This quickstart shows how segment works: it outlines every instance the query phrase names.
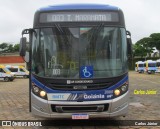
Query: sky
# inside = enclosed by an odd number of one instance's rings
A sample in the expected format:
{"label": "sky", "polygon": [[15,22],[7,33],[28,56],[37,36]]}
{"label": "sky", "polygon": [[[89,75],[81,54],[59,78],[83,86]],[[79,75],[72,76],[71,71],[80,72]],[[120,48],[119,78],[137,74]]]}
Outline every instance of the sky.
{"label": "sky", "polygon": [[135,43],[142,38],[150,36],[150,34],[155,33],[160,33],[160,0],[132,0],[134,1],[126,0],[0,0],[0,43],[6,42],[16,44],[14,43],[19,43],[19,41],[21,37],[21,33],[23,29],[32,28],[33,26],[33,22],[34,14],[36,10],[42,7],[45,7],[49,5],[63,4],[70,3],[92,3],[103,4],[107,4],[119,7],[121,10],[122,8],[125,17],[126,29],[130,31],[132,35],[132,42]]}

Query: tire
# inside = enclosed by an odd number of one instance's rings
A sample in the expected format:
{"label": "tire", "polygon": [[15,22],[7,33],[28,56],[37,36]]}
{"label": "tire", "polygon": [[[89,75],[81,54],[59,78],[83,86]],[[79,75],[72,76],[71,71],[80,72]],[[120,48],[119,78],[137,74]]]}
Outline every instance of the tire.
{"label": "tire", "polygon": [[5,82],[9,82],[11,80],[7,77],[5,77],[4,80]]}
{"label": "tire", "polygon": [[155,74],[155,71],[151,71],[151,74]]}

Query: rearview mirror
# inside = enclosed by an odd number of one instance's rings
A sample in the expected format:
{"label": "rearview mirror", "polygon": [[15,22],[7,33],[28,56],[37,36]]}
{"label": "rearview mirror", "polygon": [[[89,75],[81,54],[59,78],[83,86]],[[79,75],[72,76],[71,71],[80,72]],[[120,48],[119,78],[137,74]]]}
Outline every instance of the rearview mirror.
{"label": "rearview mirror", "polygon": [[132,45],[131,34],[128,30],[127,32],[127,49],[128,57],[131,58],[132,58]]}
{"label": "rearview mirror", "polygon": [[20,40],[20,49],[19,50],[20,56],[23,56],[24,57],[26,53],[26,41],[27,41],[26,37],[22,37]]}
{"label": "rearview mirror", "polygon": [[127,49],[128,53],[128,56],[131,56],[132,54],[132,43],[131,38],[127,38],[127,47],[128,51]]}

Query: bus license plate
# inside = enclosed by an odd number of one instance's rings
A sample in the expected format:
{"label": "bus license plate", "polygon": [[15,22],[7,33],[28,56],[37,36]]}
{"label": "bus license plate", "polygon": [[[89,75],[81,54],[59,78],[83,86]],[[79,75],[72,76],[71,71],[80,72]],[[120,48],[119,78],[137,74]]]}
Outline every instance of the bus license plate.
{"label": "bus license plate", "polygon": [[89,119],[89,115],[87,114],[72,114],[72,119]]}

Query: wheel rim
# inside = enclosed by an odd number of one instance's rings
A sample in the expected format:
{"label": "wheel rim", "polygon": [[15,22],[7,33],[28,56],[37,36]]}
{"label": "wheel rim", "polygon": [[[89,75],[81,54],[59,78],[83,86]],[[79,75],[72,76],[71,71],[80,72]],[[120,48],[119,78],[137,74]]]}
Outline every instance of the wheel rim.
{"label": "wheel rim", "polygon": [[3,79],[7,82],[8,80],[9,82],[9,78],[7,77]]}

